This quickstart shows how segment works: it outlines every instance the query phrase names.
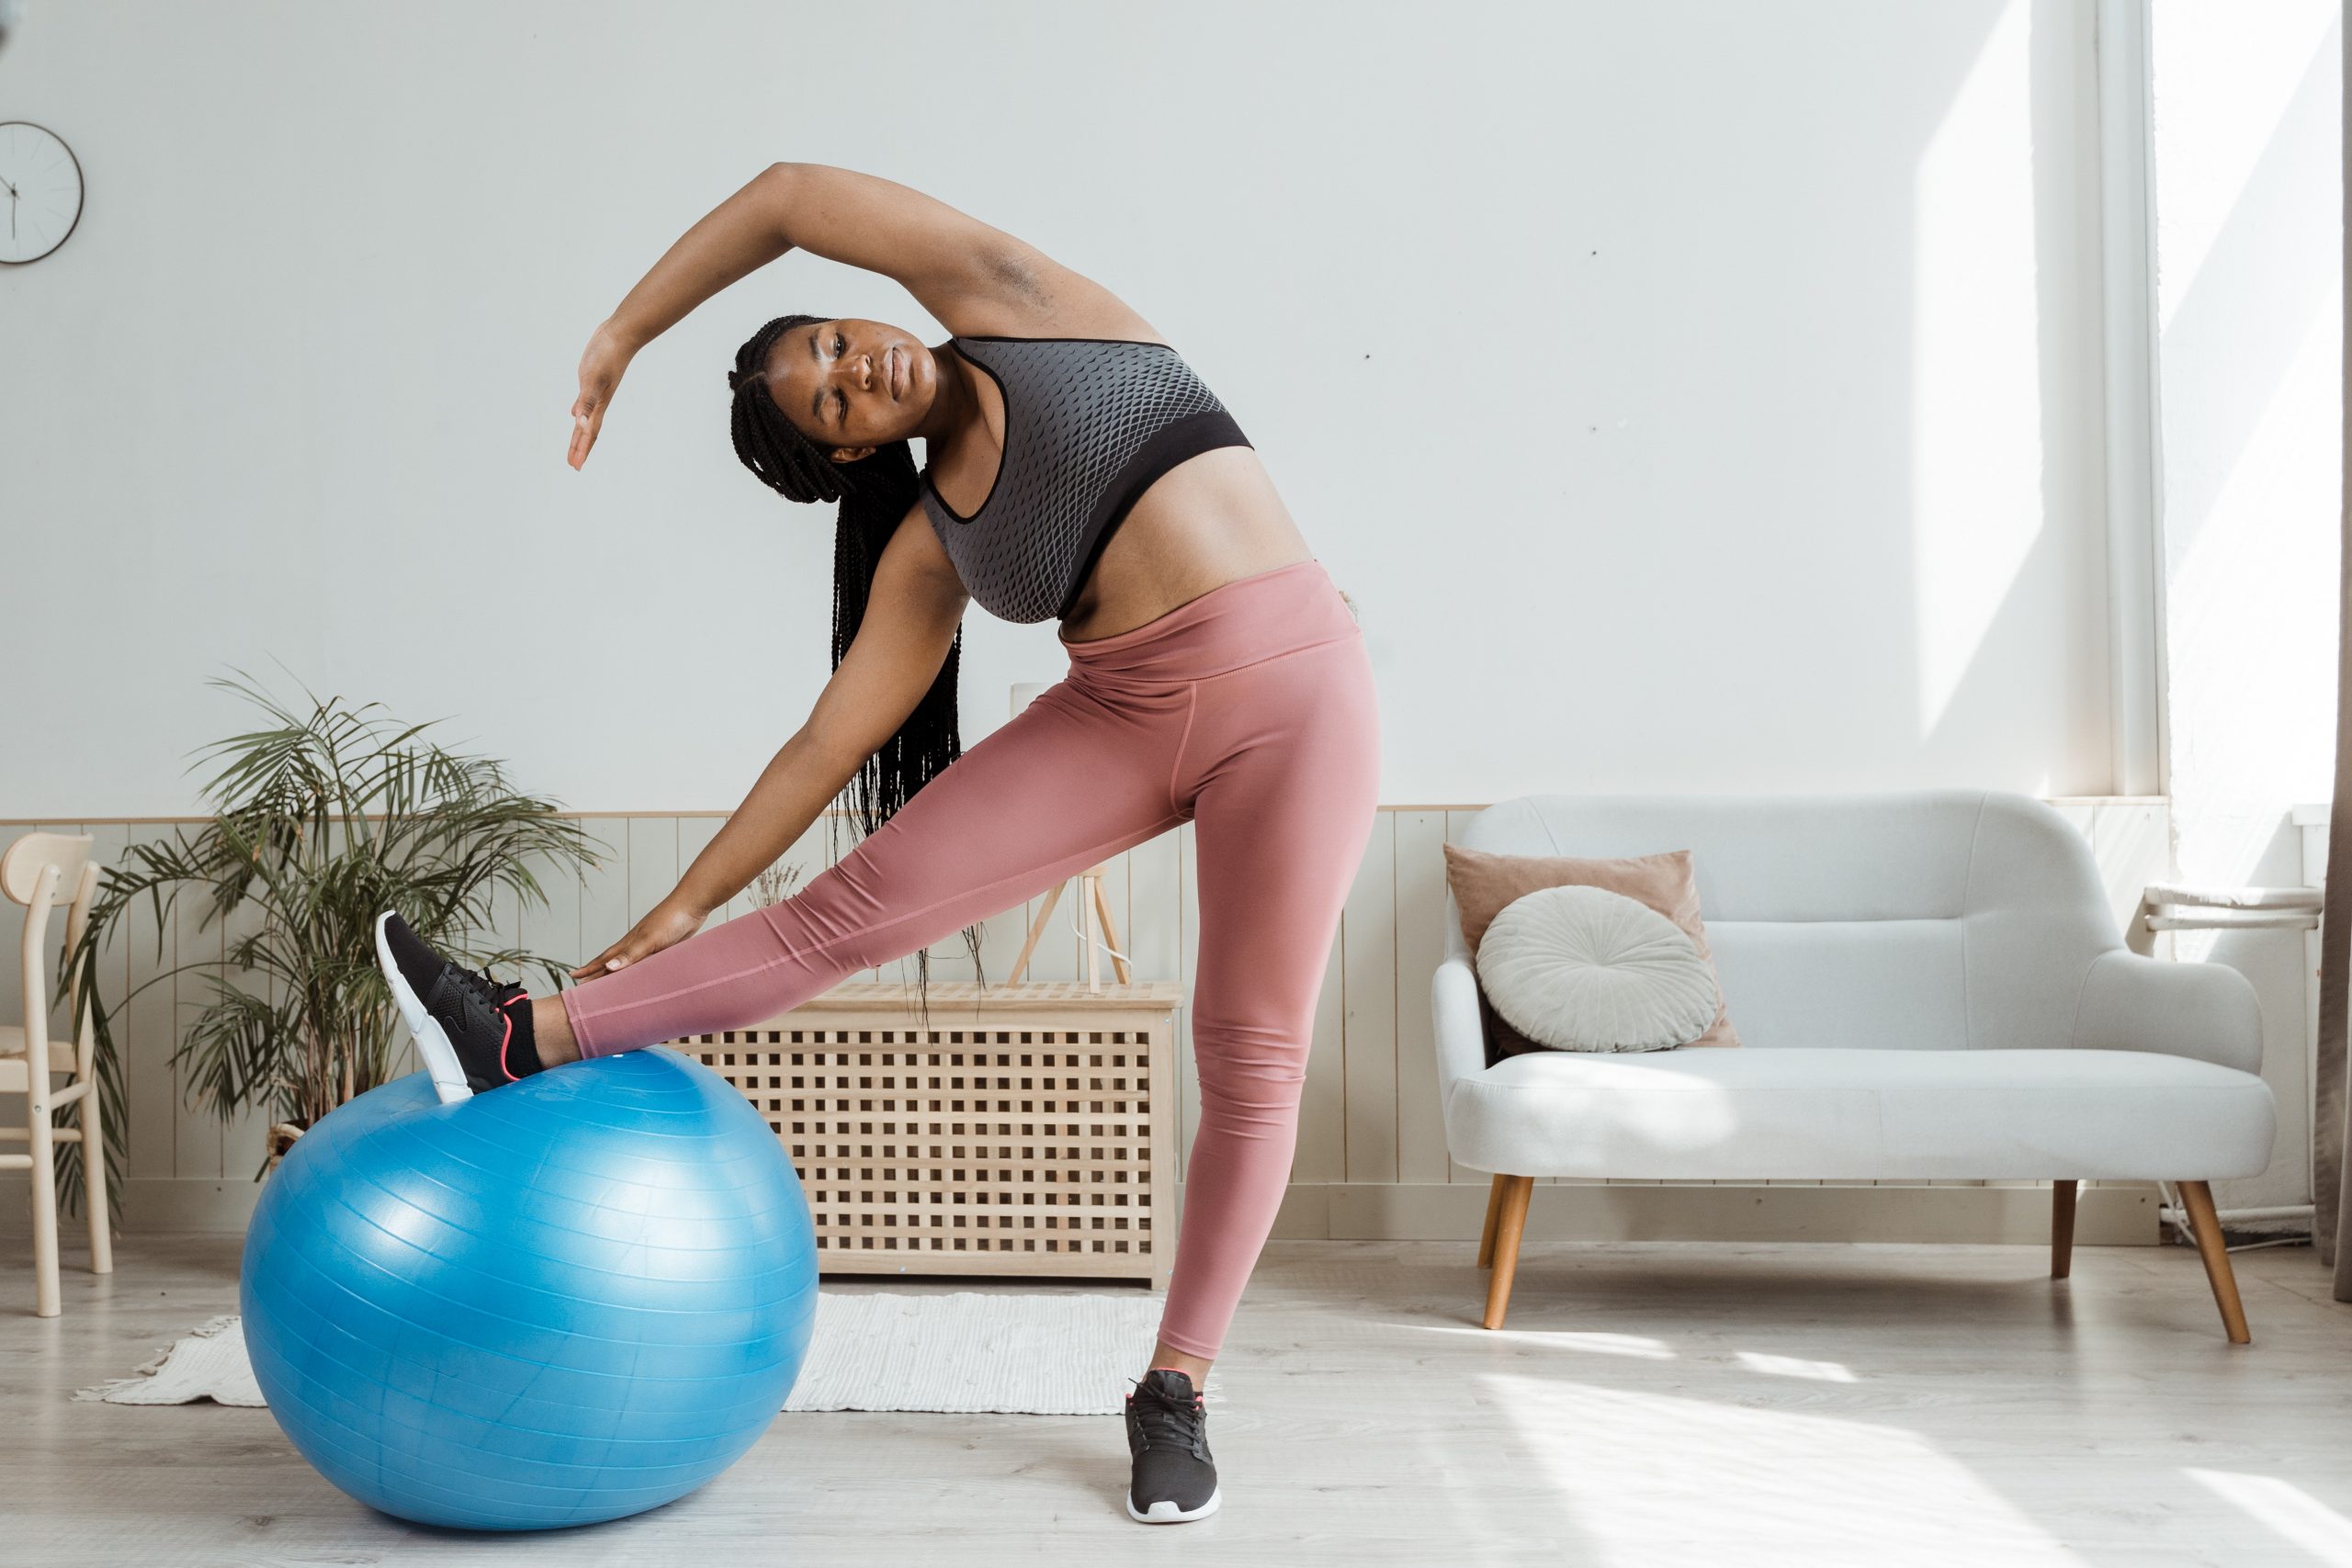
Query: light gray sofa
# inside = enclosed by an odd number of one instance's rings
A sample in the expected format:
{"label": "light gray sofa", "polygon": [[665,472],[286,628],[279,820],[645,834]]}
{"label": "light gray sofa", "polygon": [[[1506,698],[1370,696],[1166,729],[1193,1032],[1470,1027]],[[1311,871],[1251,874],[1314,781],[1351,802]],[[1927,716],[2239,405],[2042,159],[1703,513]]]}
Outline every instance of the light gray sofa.
{"label": "light gray sofa", "polygon": [[1495,1174],[1478,1262],[1492,1269],[1485,1325],[1502,1325],[1533,1177],[1683,1179],[2050,1179],[2053,1184],[2052,1278],[2067,1275],[2076,1182],[2088,1178],[2177,1181],[2230,1341],[2250,1341],[2207,1183],[2261,1172],[2268,1163],[2278,1112],[2260,1069],[2261,1020],[2253,985],[2229,967],[2157,960],[2127,950],[2086,839],[2048,804],[2018,793],[1951,788],[1851,795],[1519,797],[1482,810],[1457,837],[1468,848],[1506,854],[1612,857],[1690,850],[1705,931],[1739,1046],[1605,1055],[1540,1051],[1487,1064],[1472,960],[1449,892],[1446,952],[1430,988],[1444,1127],[1454,1160]]}

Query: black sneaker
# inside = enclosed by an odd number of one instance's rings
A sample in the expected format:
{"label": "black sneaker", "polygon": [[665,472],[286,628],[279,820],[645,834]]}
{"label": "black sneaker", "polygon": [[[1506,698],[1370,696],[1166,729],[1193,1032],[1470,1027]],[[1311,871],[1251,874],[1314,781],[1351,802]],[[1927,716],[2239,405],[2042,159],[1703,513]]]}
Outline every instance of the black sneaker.
{"label": "black sneaker", "polygon": [[1131,1484],[1126,1496],[1126,1510],[1133,1519],[1154,1524],[1189,1521],[1215,1513],[1220,1503],[1216,1470],[1206,1441],[1204,1406],[1187,1374],[1169,1368],[1153,1368],[1126,1397],[1125,1426],[1133,1463]]}
{"label": "black sneaker", "polygon": [[445,959],[417,935],[397,913],[387,911],[377,920],[376,947],[380,967],[402,1017],[413,1035],[441,1101],[449,1102],[514,1081],[541,1068],[532,1040],[527,989],[518,983],[503,983]]}

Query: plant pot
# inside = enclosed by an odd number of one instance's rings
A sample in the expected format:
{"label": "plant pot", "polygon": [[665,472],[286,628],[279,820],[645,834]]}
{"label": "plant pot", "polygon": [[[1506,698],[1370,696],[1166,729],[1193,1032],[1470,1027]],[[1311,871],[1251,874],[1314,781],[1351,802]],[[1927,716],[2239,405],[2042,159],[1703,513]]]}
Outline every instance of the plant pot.
{"label": "plant pot", "polygon": [[294,1144],[303,1134],[304,1128],[292,1122],[281,1122],[271,1125],[266,1134],[267,1156],[264,1168],[265,1176],[276,1168]]}

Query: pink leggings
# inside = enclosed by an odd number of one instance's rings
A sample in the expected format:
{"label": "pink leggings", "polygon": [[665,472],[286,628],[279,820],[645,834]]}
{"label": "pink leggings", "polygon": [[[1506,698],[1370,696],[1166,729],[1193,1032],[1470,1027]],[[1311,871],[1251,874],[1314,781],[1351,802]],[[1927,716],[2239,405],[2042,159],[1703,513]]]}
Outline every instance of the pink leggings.
{"label": "pink leggings", "polygon": [[755,1025],[823,993],[855,972],[892,962],[1048,890],[1090,866],[1192,818],[1195,825],[1201,926],[1190,1025],[1202,1109],[1188,1163],[1181,1231],[1159,1334],[1167,1346],[1207,1359],[1216,1356],[1287,1186],[1316,1004],[1340,912],[1375,820],[1380,734],[1374,681],[1360,630],[1323,566],[1312,558],[1227,582],[1136,629],[1065,647],[1070,671],[922,788],[899,813],[794,896],[561,994],[582,1055],[604,1055],[691,1034]]}

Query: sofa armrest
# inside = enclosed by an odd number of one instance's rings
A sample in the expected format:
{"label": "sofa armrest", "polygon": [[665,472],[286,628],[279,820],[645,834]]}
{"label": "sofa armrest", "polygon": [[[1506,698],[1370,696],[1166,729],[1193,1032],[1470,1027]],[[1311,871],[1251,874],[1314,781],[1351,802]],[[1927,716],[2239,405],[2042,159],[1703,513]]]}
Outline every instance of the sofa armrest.
{"label": "sofa armrest", "polygon": [[1441,1118],[1449,1107],[1453,1088],[1461,1079],[1483,1073],[1487,1066],[1482,1017],[1472,963],[1466,955],[1453,955],[1441,963],[1433,975],[1430,992],[1439,1082]]}
{"label": "sofa armrest", "polygon": [[2070,1044],[2076,1048],[2143,1051],[2182,1055],[2258,1075],[2263,1055],[2263,1023],[2258,996],[2252,983],[2240,972],[2221,964],[2173,962],[2138,954],[2119,946],[2094,958],[2086,976]]}

